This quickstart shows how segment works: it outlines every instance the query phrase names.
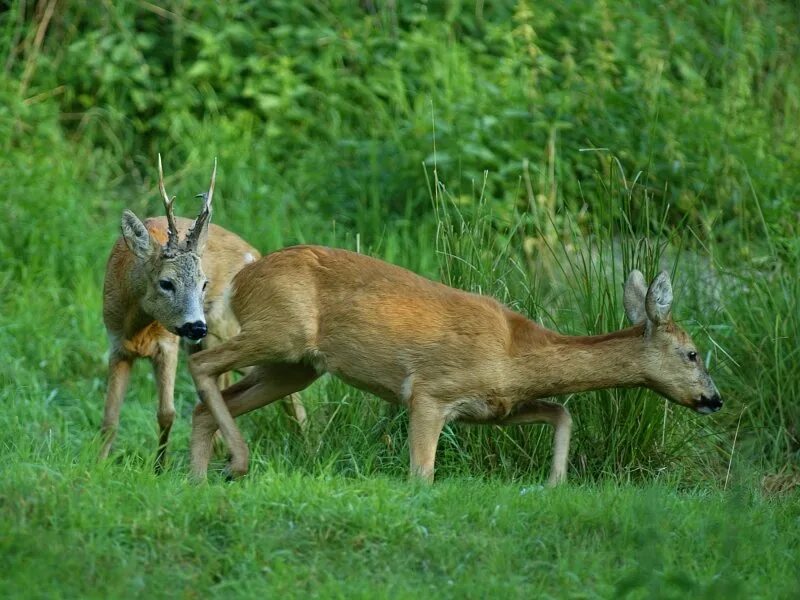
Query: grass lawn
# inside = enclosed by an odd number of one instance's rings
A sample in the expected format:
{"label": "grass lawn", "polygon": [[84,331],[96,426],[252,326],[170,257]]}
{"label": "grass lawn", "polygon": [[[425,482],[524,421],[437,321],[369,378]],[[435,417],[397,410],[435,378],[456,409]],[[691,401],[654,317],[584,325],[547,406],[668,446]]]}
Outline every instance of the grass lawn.
{"label": "grass lawn", "polygon": [[797,495],[769,500],[744,488],[723,493],[697,490],[680,492],[666,485],[569,485],[556,489],[513,483],[445,477],[429,488],[386,476],[357,479],[256,468],[245,480],[230,485],[218,479],[197,487],[176,470],[159,477],[120,463],[95,466],[91,461],[49,456],[5,466],[0,484],[0,552],[5,559],[0,589],[2,597],[194,597],[238,595],[276,597],[412,597],[422,594],[437,597],[631,597],[792,598],[800,588],[800,505]]}

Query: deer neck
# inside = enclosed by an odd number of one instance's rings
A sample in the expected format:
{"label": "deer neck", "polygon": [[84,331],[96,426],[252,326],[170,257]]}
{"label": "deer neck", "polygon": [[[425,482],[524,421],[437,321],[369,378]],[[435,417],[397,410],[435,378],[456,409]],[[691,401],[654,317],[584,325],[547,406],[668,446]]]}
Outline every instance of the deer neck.
{"label": "deer neck", "polygon": [[640,325],[605,335],[591,336],[568,336],[556,335],[548,336],[547,343],[524,349],[517,357],[517,372],[520,378],[519,387],[527,398],[554,396],[562,394],[617,387],[634,387],[644,385],[646,381],[643,355],[645,347],[644,327]]}

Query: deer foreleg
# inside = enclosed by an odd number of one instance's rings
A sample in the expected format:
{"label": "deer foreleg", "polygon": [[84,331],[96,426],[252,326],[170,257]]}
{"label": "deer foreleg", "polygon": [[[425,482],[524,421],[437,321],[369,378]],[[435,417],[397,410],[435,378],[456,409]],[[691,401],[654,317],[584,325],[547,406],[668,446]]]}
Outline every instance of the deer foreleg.
{"label": "deer foreleg", "polygon": [[[217,379],[222,373],[247,366],[252,366],[252,353],[236,337],[218,346],[192,355],[189,361],[190,370],[200,399],[203,405],[196,407],[193,417],[192,446],[192,474],[198,480],[204,480],[212,446],[211,437],[218,426],[228,447],[231,457],[229,465],[231,476],[244,475],[247,471],[249,450],[233,420],[217,383]],[[253,380],[252,373],[234,386],[249,383]],[[209,413],[214,418],[209,420]]]}
{"label": "deer foreleg", "polygon": [[412,477],[417,477],[428,483],[432,483],[434,478],[434,466],[439,437],[445,423],[445,415],[435,399],[426,396],[416,395],[411,400],[409,412],[409,430],[408,434],[410,455],[410,473]]}
{"label": "deer foreleg", "polygon": [[133,359],[120,357],[112,351],[109,363],[107,393],[103,421],[101,426],[102,442],[101,450],[99,455],[101,460],[107,458],[118,428],[121,408],[130,377]]}
{"label": "deer foreleg", "polygon": [[166,450],[170,433],[175,419],[174,392],[179,347],[176,340],[159,342],[157,351],[152,358],[159,402],[157,416],[159,431],[159,438],[156,457],[154,466],[156,473],[162,472],[166,462]]}
{"label": "deer foreleg", "polygon": [[[312,383],[318,376],[314,369],[306,365],[282,363],[257,367],[240,381],[221,392],[228,411],[233,418],[271,403],[283,397],[303,389]],[[211,454],[212,440],[217,424],[206,404],[197,404],[193,418],[192,443],[191,447],[193,471],[196,475],[201,472],[205,474]],[[230,476],[239,474],[232,457],[227,469]]]}

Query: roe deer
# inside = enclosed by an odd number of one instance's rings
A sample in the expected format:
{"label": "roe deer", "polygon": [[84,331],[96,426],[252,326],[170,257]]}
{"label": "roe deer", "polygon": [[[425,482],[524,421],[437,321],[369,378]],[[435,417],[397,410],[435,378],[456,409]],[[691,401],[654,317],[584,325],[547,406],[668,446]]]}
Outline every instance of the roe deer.
{"label": "roe deer", "polygon": [[[298,246],[277,251],[242,269],[233,280],[228,302],[241,327],[239,334],[216,347],[190,356],[190,369],[201,401],[194,410],[191,447],[192,475],[204,479],[210,457],[212,436],[219,427],[231,450],[230,475],[241,475],[247,471],[248,450],[232,418],[302,389],[327,371],[350,384],[408,408],[411,473],[432,482],[437,442],[444,424],[451,420],[490,424],[549,423],[555,430],[550,486],[565,480],[571,424],[566,407],[541,399],[567,393],[615,387],[647,387],[704,415],[720,409],[723,402],[690,337],[671,320],[672,290],[668,273],[659,274],[647,289],[642,273],[633,270],[624,288],[624,307],[633,327],[600,336],[565,336],[544,328],[490,298],[465,292],[426,279],[397,266],[348,251],[310,246]],[[253,365],[255,370],[221,393],[215,379],[221,372]]]}
{"label": "roe deer", "polygon": [[[166,192],[160,155],[158,156],[159,186],[167,216],[141,222],[131,211],[124,211],[121,224],[122,235],[113,246],[106,268],[103,297],[103,316],[110,343],[108,385],[102,429],[103,438],[100,458],[107,458],[118,426],[120,413],[133,362],[140,357],[149,357],[154,367],[159,403],[157,415],[160,433],[155,465],[157,471],[163,468],[168,438],[175,416],[173,397],[180,336],[209,349],[239,332],[238,323],[226,309],[222,298],[236,272],[260,256],[257,250],[233,233],[209,223],[216,176],[216,160],[209,188],[200,213],[195,221],[173,216],[173,201]],[[295,397],[286,408],[302,427],[305,421],[305,410]]]}

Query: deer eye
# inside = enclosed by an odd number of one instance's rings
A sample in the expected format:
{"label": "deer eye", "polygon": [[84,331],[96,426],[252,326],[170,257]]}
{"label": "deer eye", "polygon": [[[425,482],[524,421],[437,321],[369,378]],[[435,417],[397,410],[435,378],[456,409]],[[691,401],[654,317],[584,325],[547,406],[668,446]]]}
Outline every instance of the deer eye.
{"label": "deer eye", "polygon": [[205,292],[209,284],[208,280],[206,280],[203,285],[202,287],[202,291]]}
{"label": "deer eye", "polygon": [[687,355],[688,359],[692,362],[697,362],[697,352],[693,351],[690,351]]}
{"label": "deer eye", "polygon": [[174,291],[175,289],[174,284],[169,280],[163,279],[158,282],[161,289],[165,291],[170,292]]}

